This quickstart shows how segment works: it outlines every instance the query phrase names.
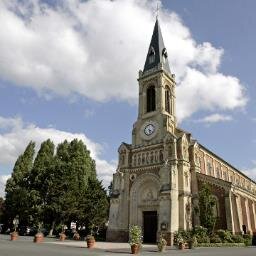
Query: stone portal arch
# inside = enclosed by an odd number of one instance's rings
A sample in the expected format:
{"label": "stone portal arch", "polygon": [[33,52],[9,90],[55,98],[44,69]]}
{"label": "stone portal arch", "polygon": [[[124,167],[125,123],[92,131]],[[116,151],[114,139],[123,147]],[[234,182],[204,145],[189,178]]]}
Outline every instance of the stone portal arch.
{"label": "stone portal arch", "polygon": [[158,200],[160,187],[160,183],[158,175],[146,173],[141,175],[135,180],[135,181],[132,186],[130,192],[130,212],[129,217],[130,215],[129,221],[130,225],[136,225],[143,226],[143,211],[158,211],[159,204]]}

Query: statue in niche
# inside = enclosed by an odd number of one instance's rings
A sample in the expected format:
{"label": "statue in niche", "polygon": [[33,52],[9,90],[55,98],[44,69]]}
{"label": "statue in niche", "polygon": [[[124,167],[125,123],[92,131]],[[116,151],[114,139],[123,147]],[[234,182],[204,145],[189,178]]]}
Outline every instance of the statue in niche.
{"label": "statue in niche", "polygon": [[184,141],[183,143],[182,150],[182,154],[184,159],[187,160],[189,159],[188,148],[187,142]]}

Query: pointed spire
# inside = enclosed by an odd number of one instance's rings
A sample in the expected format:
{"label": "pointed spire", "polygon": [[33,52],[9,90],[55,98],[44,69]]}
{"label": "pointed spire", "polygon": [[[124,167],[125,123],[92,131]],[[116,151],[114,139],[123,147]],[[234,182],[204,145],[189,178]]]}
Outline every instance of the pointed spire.
{"label": "pointed spire", "polygon": [[170,70],[168,61],[168,57],[166,48],[165,48],[163,39],[158,19],[156,16],[156,20],[149,48],[144,67],[143,73],[153,68],[156,68],[162,65],[164,70],[170,73],[171,73]]}

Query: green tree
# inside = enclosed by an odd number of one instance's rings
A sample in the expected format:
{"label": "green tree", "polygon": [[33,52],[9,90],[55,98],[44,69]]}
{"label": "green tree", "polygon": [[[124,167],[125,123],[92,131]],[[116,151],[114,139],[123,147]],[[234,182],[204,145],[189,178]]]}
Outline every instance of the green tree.
{"label": "green tree", "polygon": [[49,191],[52,184],[52,174],[54,167],[54,149],[55,147],[52,141],[49,139],[42,143],[40,148],[35,159],[29,178],[30,184],[30,201],[32,205],[32,216],[34,224],[38,225],[45,220],[45,216],[47,215],[47,207],[49,199]]}
{"label": "green tree", "polygon": [[5,207],[5,201],[1,196],[0,199],[0,223],[3,223],[4,221]]}
{"label": "green tree", "polygon": [[208,185],[204,183],[201,188],[200,192],[199,193],[199,201],[200,219],[201,225],[206,228],[210,234],[214,229],[215,224],[216,222],[216,218],[214,214],[214,209],[216,204],[216,200],[213,196],[209,186]]}
{"label": "green tree", "polygon": [[87,189],[84,195],[83,199],[80,203],[81,210],[80,211],[79,218],[79,222],[83,225],[85,225],[86,229],[91,232],[96,230],[101,227],[104,226],[107,221],[108,218],[108,214],[109,204],[107,193],[103,186],[101,182],[96,179],[89,179]]}
{"label": "green tree", "polygon": [[91,158],[90,153],[85,144],[81,140],[73,139],[67,147],[66,143],[65,146],[58,149],[62,150],[58,153],[57,151],[58,165],[59,165],[57,169],[62,169],[62,190],[66,192],[61,197],[61,206],[63,218],[62,219],[63,222],[75,220],[79,218],[80,210],[81,208],[80,203],[84,198],[87,189],[88,179],[96,179],[96,174],[95,161]]}
{"label": "green tree", "polygon": [[12,220],[15,216],[19,216],[20,223],[27,224],[30,220],[30,204],[29,185],[30,187],[29,181],[29,177],[33,164],[33,160],[35,149],[35,143],[31,141],[26,148],[23,154],[20,155],[15,163],[11,178],[10,177],[7,181],[5,192],[6,190],[6,211],[9,219]]}

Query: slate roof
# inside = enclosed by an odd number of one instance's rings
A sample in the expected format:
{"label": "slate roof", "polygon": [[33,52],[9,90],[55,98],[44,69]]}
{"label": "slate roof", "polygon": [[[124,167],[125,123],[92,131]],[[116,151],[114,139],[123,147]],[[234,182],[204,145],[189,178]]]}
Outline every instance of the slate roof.
{"label": "slate roof", "polygon": [[[162,35],[161,30],[158,19],[156,19],[156,20],[152,36],[147,55],[145,63],[143,72],[147,71],[151,69],[159,66],[159,64],[162,64],[165,71],[171,73],[170,70],[168,60],[167,51],[165,47]],[[153,51],[155,55],[155,59],[154,62],[150,62],[150,53],[151,55]]]}

